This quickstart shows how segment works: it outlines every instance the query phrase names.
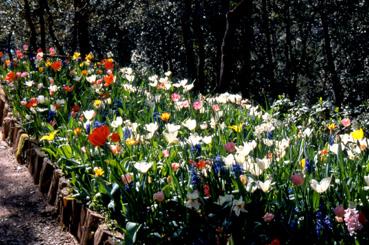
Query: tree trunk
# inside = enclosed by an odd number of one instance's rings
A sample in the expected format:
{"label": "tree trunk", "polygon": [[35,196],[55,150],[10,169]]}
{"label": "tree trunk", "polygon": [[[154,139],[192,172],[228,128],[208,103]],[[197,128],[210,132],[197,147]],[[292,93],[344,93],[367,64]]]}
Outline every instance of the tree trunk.
{"label": "tree trunk", "polygon": [[323,30],[324,46],[325,53],[327,64],[327,72],[330,76],[331,81],[334,95],[334,100],[336,104],[336,105],[340,106],[342,103],[343,99],[343,95],[341,86],[335,67],[333,54],[331,46],[331,41],[327,19],[327,12],[321,9],[320,13]]}
{"label": "tree trunk", "polygon": [[263,19],[262,23],[264,31],[266,44],[266,59],[267,57],[266,64],[266,69],[265,71],[268,82],[270,85],[267,90],[271,90],[273,91],[277,90],[277,86],[273,86],[275,82],[274,71],[273,59],[272,52],[272,44],[270,27],[269,18],[269,14],[268,10],[267,1],[266,0],[262,0],[262,19]]}
{"label": "tree trunk", "polygon": [[47,16],[48,30],[50,36],[54,44],[58,51],[61,55],[65,55],[63,48],[60,43],[57,37],[56,36],[54,29],[54,20],[49,7],[48,2],[47,0],[39,0],[44,3],[43,4],[43,5],[46,11]]}
{"label": "tree trunk", "polygon": [[198,59],[197,63],[196,74],[195,89],[196,90],[200,92],[204,92],[206,86],[205,82],[205,76],[204,72],[205,68],[205,44],[204,35],[202,30],[202,26],[201,19],[203,15],[201,6],[200,5],[199,1],[195,1],[195,10],[193,14],[193,26],[198,48],[197,53],[197,59]]}
{"label": "tree trunk", "polygon": [[29,52],[32,57],[33,52],[36,52],[37,50],[37,35],[35,26],[32,20],[30,5],[28,0],[24,0],[24,6],[25,14],[25,18],[30,30],[30,39]]}
{"label": "tree trunk", "polygon": [[89,2],[86,0],[74,0],[75,16],[75,28],[77,32],[77,37],[79,49],[81,53],[82,56],[84,56],[90,52],[89,33],[88,29],[89,27],[88,15],[89,16],[88,10],[88,6]]}
{"label": "tree trunk", "polygon": [[46,37],[45,26],[44,11],[45,7],[44,4],[44,0],[39,0],[39,7],[38,12],[40,28],[40,41],[41,39],[40,46],[41,48],[45,53],[46,49]]}
{"label": "tree trunk", "polygon": [[242,68],[241,74],[246,84],[239,84],[239,91],[241,91],[244,96],[248,93],[248,85],[251,80],[251,57],[250,53],[251,49],[251,41],[253,33],[251,20],[252,6],[252,0],[243,0],[231,10],[226,14],[226,25],[222,43],[221,51],[221,55],[220,76],[217,86],[217,92],[224,92],[229,89],[229,85],[232,79],[232,70],[231,68],[233,64],[232,53],[232,49],[234,45],[234,33],[236,28],[236,24],[240,22],[240,17],[246,16],[246,29],[245,40],[244,61],[244,65]]}
{"label": "tree trunk", "polygon": [[192,10],[191,3],[192,5],[192,0],[184,0],[184,5],[182,8],[183,10],[181,18],[182,31],[182,35],[183,37],[186,56],[187,76],[188,79],[193,80],[196,76],[195,56],[193,46],[193,34],[190,27],[191,27],[191,20]]}

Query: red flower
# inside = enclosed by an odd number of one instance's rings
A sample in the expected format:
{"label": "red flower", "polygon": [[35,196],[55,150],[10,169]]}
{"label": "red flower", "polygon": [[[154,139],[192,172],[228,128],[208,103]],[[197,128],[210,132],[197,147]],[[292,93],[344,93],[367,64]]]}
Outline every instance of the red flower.
{"label": "red flower", "polygon": [[203,187],[204,195],[206,197],[210,197],[211,193],[210,195],[210,186],[207,184],[206,183]]}
{"label": "red flower", "polygon": [[70,86],[68,85],[64,85],[63,88],[66,92],[72,92],[73,91],[75,86],[74,85]]}
{"label": "red flower", "polygon": [[118,133],[112,133],[110,137],[111,137],[111,141],[114,142],[119,142],[120,141],[120,137]]}
{"label": "red flower", "polygon": [[56,61],[51,64],[51,67],[54,72],[60,71],[62,67],[62,62],[59,60]]}
{"label": "red flower", "polygon": [[13,82],[14,81],[16,77],[16,73],[15,73],[12,71],[10,71],[6,76],[5,80],[9,82]]}
{"label": "red flower", "polygon": [[35,98],[31,98],[27,104],[25,106],[29,109],[32,107],[36,107],[38,103],[37,99]]}
{"label": "red flower", "polygon": [[102,126],[97,128],[96,127],[93,131],[88,137],[89,142],[93,145],[96,146],[101,146],[105,144],[110,133],[109,127],[105,125]]}
{"label": "red flower", "polygon": [[271,241],[270,245],[280,245],[280,240],[279,239],[275,239]]}
{"label": "red flower", "polygon": [[105,81],[104,86],[106,87],[110,86],[112,84],[114,80],[114,78],[113,74],[108,75],[104,76],[104,83]]}
{"label": "red flower", "polygon": [[113,70],[114,66],[113,59],[104,59],[103,62],[102,62],[106,70]]}
{"label": "red flower", "polygon": [[294,185],[299,186],[303,185],[304,183],[304,179],[302,175],[300,174],[294,174],[291,176],[291,180]]}
{"label": "red flower", "polygon": [[236,150],[235,146],[236,147],[235,143],[231,142],[229,142],[224,145],[224,149],[229,153],[232,153],[236,151]]}
{"label": "red flower", "polygon": [[206,167],[206,161],[205,160],[201,160],[199,161],[198,161],[196,166],[197,166],[198,169],[202,169]]}

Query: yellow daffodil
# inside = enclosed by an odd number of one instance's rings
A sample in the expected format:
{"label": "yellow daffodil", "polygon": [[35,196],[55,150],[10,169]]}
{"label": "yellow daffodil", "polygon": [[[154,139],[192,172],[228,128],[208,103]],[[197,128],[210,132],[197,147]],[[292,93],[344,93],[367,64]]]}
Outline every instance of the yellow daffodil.
{"label": "yellow daffodil", "polygon": [[137,141],[135,139],[129,138],[127,139],[126,139],[125,143],[128,145],[136,145],[137,143]]}
{"label": "yellow daffodil", "polygon": [[362,128],[356,130],[352,132],[351,131],[351,135],[354,140],[360,140],[364,138],[364,132]]}
{"label": "yellow daffodil", "polygon": [[306,161],[305,159],[301,159],[300,164],[301,168],[304,169],[305,169]]}
{"label": "yellow daffodil", "polygon": [[95,108],[100,108],[102,104],[102,101],[100,100],[94,100],[93,105]]}
{"label": "yellow daffodil", "polygon": [[163,113],[162,113],[160,117],[162,121],[166,122],[169,121],[170,117],[170,113],[166,112],[165,112]]}
{"label": "yellow daffodil", "polygon": [[103,176],[104,172],[104,170],[102,168],[98,167],[94,167],[93,171],[94,171],[95,176],[98,177]]}
{"label": "yellow daffodil", "polygon": [[59,130],[56,130],[52,132],[47,135],[42,136],[40,140],[41,141],[47,140],[48,141],[53,141],[58,131]]}
{"label": "yellow daffodil", "polygon": [[86,55],[85,59],[87,60],[85,61],[91,61],[94,57],[94,56],[91,52],[87,55]]}
{"label": "yellow daffodil", "polygon": [[335,130],[336,128],[336,124],[335,123],[331,123],[327,125],[327,128],[331,131]]}
{"label": "yellow daffodil", "polygon": [[233,125],[227,127],[238,133],[241,132],[243,124],[241,123],[237,125]]}
{"label": "yellow daffodil", "polygon": [[82,131],[81,128],[75,128],[74,130],[74,134],[75,136],[79,136],[80,135]]}
{"label": "yellow daffodil", "polygon": [[78,52],[74,52],[73,56],[72,57],[73,60],[75,60],[79,59],[81,54]]}

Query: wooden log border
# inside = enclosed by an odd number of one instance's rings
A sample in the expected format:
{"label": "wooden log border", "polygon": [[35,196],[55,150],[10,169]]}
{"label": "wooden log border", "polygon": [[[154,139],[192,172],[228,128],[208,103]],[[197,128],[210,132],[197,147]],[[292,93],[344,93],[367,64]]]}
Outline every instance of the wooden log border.
{"label": "wooden log border", "polygon": [[[26,164],[35,184],[38,185],[40,191],[43,195],[48,204],[56,206],[58,211],[58,219],[62,226],[71,234],[75,237],[79,244],[84,245],[90,244],[99,245],[109,245],[120,244],[124,242],[124,236],[119,233],[110,231],[108,227],[104,222],[104,217],[100,214],[91,210],[71,196],[69,181],[64,177],[62,172],[47,156],[38,146],[37,143],[27,138],[23,144],[17,157],[18,164]],[[22,127],[12,115],[9,105],[0,87],[0,124],[3,128],[2,139],[13,147],[13,153],[16,154],[19,146],[20,139],[25,133]]]}

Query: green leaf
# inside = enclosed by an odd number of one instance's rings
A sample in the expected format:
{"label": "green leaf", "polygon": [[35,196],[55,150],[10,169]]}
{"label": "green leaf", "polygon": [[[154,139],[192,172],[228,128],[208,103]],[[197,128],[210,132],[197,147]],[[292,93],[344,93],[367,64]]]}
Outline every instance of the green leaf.
{"label": "green leaf", "polygon": [[128,222],[126,225],[126,233],[127,231],[126,243],[127,245],[134,244],[136,240],[137,236],[137,234],[142,225],[142,224],[137,223],[133,222]]}

